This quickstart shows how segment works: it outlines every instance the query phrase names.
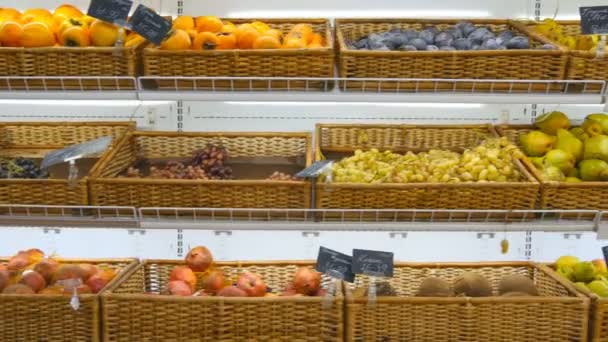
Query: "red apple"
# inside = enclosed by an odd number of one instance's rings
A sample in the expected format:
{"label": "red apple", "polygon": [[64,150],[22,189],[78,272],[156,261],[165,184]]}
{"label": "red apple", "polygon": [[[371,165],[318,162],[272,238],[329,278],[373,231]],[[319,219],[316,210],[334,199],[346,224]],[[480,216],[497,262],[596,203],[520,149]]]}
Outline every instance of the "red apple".
{"label": "red apple", "polygon": [[267,287],[266,285],[259,275],[251,272],[244,272],[237,280],[237,287],[242,290],[250,297],[263,297],[267,292]]}
{"label": "red apple", "polygon": [[213,262],[213,258],[211,253],[206,247],[202,246],[198,246],[191,249],[186,256],[185,260],[188,266],[195,272],[204,272],[210,267]]}
{"label": "red apple", "polygon": [[169,293],[173,295],[182,296],[191,296],[193,292],[189,284],[184,281],[180,280],[173,280],[175,281],[170,281],[168,285]]}
{"label": "red apple", "polygon": [[98,293],[114,278],[116,274],[113,270],[106,269],[104,270],[100,270],[92,276],[87,279],[86,285],[91,289],[93,293]]}
{"label": "red apple", "polygon": [[229,287],[225,287],[218,292],[216,296],[223,297],[247,297],[247,293],[241,289],[235,286],[227,286]]}
{"label": "red apple", "polygon": [[170,281],[174,281],[179,280],[186,282],[190,287],[192,292],[196,290],[197,279],[194,273],[189,267],[183,266],[176,266],[172,271],[170,275]]}
{"label": "red apple", "polygon": [[99,270],[97,267],[97,266],[90,264],[81,264],[79,265],[83,272],[83,281],[87,282],[85,281],[87,280],[91,277],[99,272]]}
{"label": "red apple", "polygon": [[314,296],[318,291],[320,287],[321,281],[321,273],[318,272],[308,267],[301,267],[296,271],[293,282],[293,286],[296,292],[297,293],[310,296]]}
{"label": "red apple", "polygon": [[18,254],[10,258],[7,264],[7,269],[10,271],[17,271],[25,269],[28,265],[30,265],[27,254],[24,252],[19,252]]}
{"label": "red apple", "polygon": [[45,258],[47,259],[42,259],[39,263],[35,265],[34,270],[44,277],[48,284],[51,282],[54,274],[57,270],[59,268],[59,264],[56,260],[49,258]]}
{"label": "red apple", "polygon": [[42,275],[35,271],[25,271],[22,275],[21,279],[20,279],[19,283],[29,286],[34,292],[38,292],[44,289],[47,285],[46,281]]}
{"label": "red apple", "polygon": [[209,273],[205,278],[204,282],[203,287],[206,293],[213,294],[217,294],[221,289],[225,287],[226,281],[224,274],[221,270],[214,270]]}

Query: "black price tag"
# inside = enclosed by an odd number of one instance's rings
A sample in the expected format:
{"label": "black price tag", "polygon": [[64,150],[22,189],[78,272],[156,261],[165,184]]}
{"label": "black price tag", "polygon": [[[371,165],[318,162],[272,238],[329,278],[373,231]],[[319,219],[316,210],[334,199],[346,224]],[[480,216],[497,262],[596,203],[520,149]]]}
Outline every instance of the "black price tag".
{"label": "black price tag", "polygon": [[125,25],[130,11],[133,4],[133,0],[91,0],[91,2],[87,12],[88,15],[95,18],[121,26]]}
{"label": "black price tag", "polygon": [[603,252],[604,259],[607,265],[608,265],[608,246],[606,246],[602,248],[602,252]]}
{"label": "black price tag", "polygon": [[393,277],[394,263],[394,254],[390,252],[377,251],[354,249],[353,252],[353,260],[352,269],[355,274],[363,274],[376,277]]}
{"label": "black price tag", "polygon": [[156,45],[160,45],[171,29],[171,23],[151,9],[145,6],[140,4],[135,11],[129,21],[128,26],[129,29],[136,32]]}
{"label": "black price tag", "polygon": [[347,255],[324,247],[320,247],[317,260],[316,270],[335,278],[341,279],[350,283],[354,282],[355,275],[352,271],[352,257]]}
{"label": "black price tag", "polygon": [[581,19],[581,30],[583,34],[608,34],[608,6],[595,6],[591,7],[581,7],[579,8]]}
{"label": "black price tag", "polygon": [[325,160],[321,161],[317,161],[307,168],[299,172],[295,175],[295,177],[302,178],[316,178],[320,176],[324,171],[326,167],[332,163],[334,161],[328,160]]}

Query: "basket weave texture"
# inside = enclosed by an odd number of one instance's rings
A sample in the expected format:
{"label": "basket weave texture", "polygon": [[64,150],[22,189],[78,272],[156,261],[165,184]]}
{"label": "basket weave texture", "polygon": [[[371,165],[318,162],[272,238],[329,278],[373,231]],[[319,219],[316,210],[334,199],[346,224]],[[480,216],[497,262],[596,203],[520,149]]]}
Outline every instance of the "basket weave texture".
{"label": "basket weave texture", "polygon": [[[347,44],[369,34],[383,32],[395,28],[421,30],[428,26],[434,26],[442,30],[454,25],[462,20],[434,19],[336,19],[337,42],[339,49],[339,73],[342,78],[407,78],[426,79],[430,78],[451,79],[542,80],[562,80],[566,69],[567,57],[565,49],[551,50],[528,49],[524,50],[458,51],[364,51],[350,49]],[[509,29],[529,37],[533,48],[550,42],[547,39],[513,25],[507,20],[474,19],[469,21],[478,26],[490,27],[494,32]],[[384,81],[379,87],[384,90],[394,90],[395,85]],[[361,84],[349,80],[345,88],[360,88]],[[416,85],[423,88],[437,86],[430,83]],[[400,86],[404,88],[415,86],[404,81]],[[501,85],[495,85],[493,89],[498,90]],[[484,85],[479,85],[476,90],[481,90]],[[527,90],[529,84],[521,85]]]}
{"label": "basket weave texture", "polygon": [[[22,152],[26,154],[31,153],[46,152],[106,136],[113,136],[115,143],[128,131],[135,128],[134,122],[43,122],[20,122],[16,123],[0,123],[0,155],[14,151],[18,155]],[[79,180],[75,186],[70,186],[67,179],[0,179],[0,204],[70,205],[88,205],[87,177]],[[108,154],[110,149],[103,154]]]}
{"label": "basket weave texture", "polygon": [[[449,183],[368,184],[332,183],[316,183],[316,208],[329,209],[510,209],[533,209],[535,201],[540,185],[517,159],[517,168],[527,180],[520,182],[490,183]],[[356,149],[367,150],[374,148],[402,153],[409,151],[418,152],[433,149],[443,149],[462,152],[463,149],[475,147],[486,138],[498,136],[493,128],[487,125],[455,126],[362,125],[350,125],[318,124],[316,132],[316,160],[325,159],[327,153],[334,152],[352,154]]]}
{"label": "basket weave texture", "polygon": [[[573,288],[530,263],[520,262],[504,263],[396,264],[394,278],[388,280],[397,293],[397,297],[377,297],[376,306],[369,306],[367,297],[353,297],[352,288],[367,285],[367,277],[358,276],[355,284],[346,289],[346,341],[548,341],[586,341],[587,335],[589,300],[576,292]],[[500,279],[508,275],[523,274],[533,279],[542,297],[482,297],[478,298],[462,297],[443,298],[415,297],[421,281],[430,276],[439,277],[452,284],[457,277],[468,271],[480,273],[491,282],[496,296]]]}
{"label": "basket weave texture", "polygon": [[[103,329],[105,341],[284,341],[343,341],[343,298],[341,289],[338,290],[330,308],[323,308],[324,297],[271,297],[253,298],[187,297],[144,295],[144,292],[158,293],[166,289],[171,270],[182,263],[177,261],[157,260],[148,260],[132,272],[130,276],[114,286],[103,298]],[[282,290],[293,278],[296,269],[300,266],[312,266],[311,262],[276,261],[278,262],[222,262],[215,265],[233,278],[247,270],[259,274],[270,288]],[[327,285],[329,279],[323,278],[323,284]]]}
{"label": "basket weave texture", "polygon": [[209,143],[224,146],[228,151],[229,157],[292,157],[303,158],[307,167],[312,161],[312,146],[310,133],[187,133],[165,132],[135,132],[126,136],[113,153],[108,155],[90,181],[92,201],[95,205],[109,205],[147,207],[197,207],[220,208],[309,208],[311,204],[311,190],[310,183],[306,181],[240,180],[180,180],[116,178],[140,158],[177,158],[190,157],[193,151],[203,148]]}
{"label": "basket weave texture", "polygon": [[[71,296],[53,295],[0,295],[0,341],[7,341],[89,342],[100,341],[100,311],[101,313],[99,294],[86,294],[79,295],[80,307],[76,312],[70,305]],[[59,263],[89,263],[97,266],[110,268],[121,272],[103,289],[101,293],[113,284],[117,283],[132,268],[136,266],[138,262],[133,259],[59,259]],[[0,259],[0,264],[8,261],[8,259]]]}

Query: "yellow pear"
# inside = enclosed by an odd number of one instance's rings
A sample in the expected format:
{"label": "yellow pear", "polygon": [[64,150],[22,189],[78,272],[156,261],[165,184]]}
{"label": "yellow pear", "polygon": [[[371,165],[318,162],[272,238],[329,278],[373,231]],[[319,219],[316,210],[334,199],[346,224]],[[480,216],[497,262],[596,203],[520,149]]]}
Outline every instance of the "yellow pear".
{"label": "yellow pear", "polygon": [[559,129],[557,132],[557,139],[555,145],[555,149],[563,150],[571,154],[577,161],[582,159],[583,153],[583,142],[581,141],[569,131],[564,129]]}
{"label": "yellow pear", "polygon": [[562,112],[557,111],[553,111],[545,114],[537,118],[535,122],[535,126],[545,133],[551,135],[555,135],[559,129],[569,129],[570,125],[570,121],[566,114]]}
{"label": "yellow pear", "polygon": [[540,131],[532,131],[527,134],[520,136],[520,142],[523,150],[526,155],[533,157],[539,157],[544,155],[552,149],[554,145],[556,138],[552,136],[546,134]]}

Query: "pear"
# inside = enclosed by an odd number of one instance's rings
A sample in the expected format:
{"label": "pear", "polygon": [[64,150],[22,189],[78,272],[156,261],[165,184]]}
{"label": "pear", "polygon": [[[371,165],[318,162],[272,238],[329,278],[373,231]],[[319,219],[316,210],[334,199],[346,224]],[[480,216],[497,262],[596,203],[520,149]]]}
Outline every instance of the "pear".
{"label": "pear", "polygon": [[577,168],[573,168],[571,171],[566,174],[567,177],[576,178],[580,178],[580,174],[578,169]]}
{"label": "pear", "polygon": [[551,181],[560,182],[565,180],[565,177],[563,173],[558,167],[554,166],[547,166],[543,171],[542,175],[542,179],[546,181]]}
{"label": "pear", "polygon": [[566,174],[576,167],[575,166],[576,161],[573,155],[566,151],[558,149],[554,149],[547,153],[545,157],[545,164],[559,168],[562,173]]}
{"label": "pear", "polygon": [[531,157],[530,159],[535,167],[536,167],[541,171],[543,171],[545,168],[545,158],[543,157]]}
{"label": "pear", "polygon": [[569,132],[575,136],[579,140],[584,142],[585,140],[589,138],[589,136],[582,127],[577,127],[570,129],[570,131]]}
{"label": "pear", "polygon": [[584,144],[584,152],[583,159],[599,159],[608,162],[608,136],[604,135],[600,135],[589,138]]}
{"label": "pear", "polygon": [[552,136],[546,134],[540,131],[532,131],[527,134],[520,136],[520,142],[523,150],[528,156],[533,157],[540,157],[544,155],[553,148],[554,143],[556,138]]}
{"label": "pear", "polygon": [[608,297],[608,283],[604,281],[598,280],[594,280],[596,281],[593,281],[587,285],[587,289],[594,293],[600,297]]}
{"label": "pear", "polygon": [[555,135],[559,129],[568,129],[570,126],[570,121],[566,114],[562,112],[557,111],[553,111],[545,114],[537,118],[535,122],[535,126],[545,133],[551,135]]}
{"label": "pear", "polygon": [[603,130],[602,131],[602,126],[597,121],[586,119],[583,123],[581,127],[588,136],[588,137],[592,137],[597,136],[602,134]]}
{"label": "pear", "polygon": [[565,182],[570,183],[578,183],[582,182],[582,180],[576,177],[566,177],[565,180]]}
{"label": "pear", "polygon": [[591,114],[586,117],[586,120],[588,120],[596,122],[601,126],[602,130],[602,134],[608,135],[608,114],[598,113],[596,114]]}
{"label": "pear", "polygon": [[583,143],[577,138],[571,132],[564,129],[559,129],[557,132],[557,139],[555,144],[555,148],[565,151],[571,154],[577,161],[582,159],[583,153]]}
{"label": "pear", "polygon": [[602,160],[592,159],[584,160],[579,163],[579,167],[580,177],[583,181],[608,181],[608,163]]}

